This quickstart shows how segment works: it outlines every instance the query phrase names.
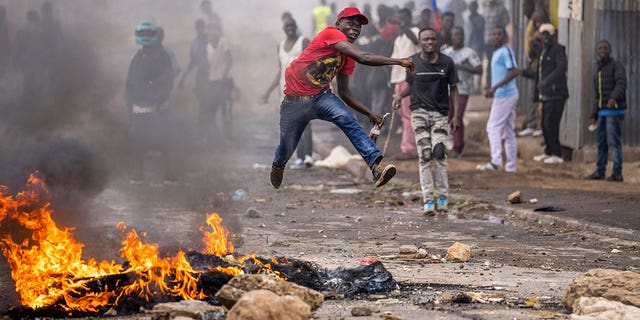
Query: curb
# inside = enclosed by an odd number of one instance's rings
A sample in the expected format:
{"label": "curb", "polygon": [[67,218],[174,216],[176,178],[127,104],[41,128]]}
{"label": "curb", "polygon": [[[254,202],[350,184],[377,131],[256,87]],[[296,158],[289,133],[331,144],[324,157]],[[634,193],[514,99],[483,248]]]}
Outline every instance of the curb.
{"label": "curb", "polygon": [[[558,226],[576,231],[585,231],[600,235],[602,235],[636,242],[640,240],[640,231],[608,226],[596,223],[570,218],[559,217],[551,215],[538,213],[531,210],[514,208],[509,206],[498,204],[491,204],[496,208],[501,210],[507,215],[511,215],[521,220],[532,222]],[[488,202],[475,199],[474,200],[484,203]]]}

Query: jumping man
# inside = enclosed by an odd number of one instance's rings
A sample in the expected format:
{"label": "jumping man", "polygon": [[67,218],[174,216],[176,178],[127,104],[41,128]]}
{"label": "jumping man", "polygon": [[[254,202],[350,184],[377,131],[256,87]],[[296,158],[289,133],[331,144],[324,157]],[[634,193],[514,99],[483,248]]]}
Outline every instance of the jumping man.
{"label": "jumping man", "polygon": [[[292,155],[309,120],[320,119],[334,123],[345,133],[372,171],[374,183],[378,187],[384,185],[395,175],[396,169],[392,164],[381,166],[382,153],[347,108],[346,105],[367,116],[373,124],[380,124],[383,120],[382,115],[374,113],[353,96],[349,88],[349,77],[355,69],[355,62],[372,66],[399,65],[412,71],[415,65],[411,59],[395,59],[362,51],[352,44],[360,34],[362,25],[368,24],[368,19],[356,7],[347,7],[339,13],[335,27],[327,27],[319,33],[297,59],[292,62],[285,72],[285,97],[282,101],[280,115],[280,142],[277,146],[270,176],[271,183],[276,189],[281,185],[285,166]],[[329,87],[332,80],[337,76],[338,97],[334,95]]]}

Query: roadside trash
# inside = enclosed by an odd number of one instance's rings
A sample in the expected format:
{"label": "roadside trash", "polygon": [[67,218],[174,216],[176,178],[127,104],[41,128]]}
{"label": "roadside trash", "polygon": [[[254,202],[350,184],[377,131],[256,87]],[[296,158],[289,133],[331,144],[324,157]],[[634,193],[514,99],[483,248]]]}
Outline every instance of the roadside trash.
{"label": "roadside trash", "polygon": [[613,254],[622,253],[622,251],[618,249],[612,249],[611,252]]}
{"label": "roadside trash", "polygon": [[319,167],[334,168],[341,168],[347,165],[348,161],[352,159],[360,159],[360,156],[356,154],[351,154],[344,146],[338,145],[332,149],[329,155],[325,159],[319,160],[315,162],[315,166]]}
{"label": "roadside trash", "polygon": [[522,195],[520,191],[516,191],[510,194],[509,194],[507,199],[509,203],[514,204],[516,204],[523,203],[523,199]]}
{"label": "roadside trash", "polygon": [[529,200],[529,203],[534,204],[535,204],[539,201],[538,200],[537,198],[533,198]]}
{"label": "roadside trash", "polygon": [[232,197],[233,201],[240,202],[242,202],[246,200],[246,192],[242,189],[236,189]]}
{"label": "roadside trash", "polygon": [[558,207],[552,206],[541,206],[536,208],[535,207],[534,211],[545,212],[558,212],[565,211],[566,209]]}

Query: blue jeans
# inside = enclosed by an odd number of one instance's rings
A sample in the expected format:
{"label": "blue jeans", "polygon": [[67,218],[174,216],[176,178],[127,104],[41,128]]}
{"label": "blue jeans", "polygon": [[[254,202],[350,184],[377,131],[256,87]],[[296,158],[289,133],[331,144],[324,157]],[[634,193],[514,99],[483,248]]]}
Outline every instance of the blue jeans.
{"label": "blue jeans", "polygon": [[304,130],[310,120],[319,119],[331,122],[338,126],[346,135],[367,164],[371,167],[380,161],[382,157],[382,153],[378,147],[364,130],[344,103],[328,89],[309,100],[302,102],[291,102],[286,99],[282,101],[280,112],[280,142],[276,149],[273,164],[277,166],[284,166],[293,154]]}
{"label": "blue jeans", "polygon": [[622,175],[622,158],[621,133],[621,123],[625,116],[598,116],[598,130],[597,134],[598,146],[597,172],[602,173],[604,175],[608,159],[608,153],[611,149],[613,164],[613,175]]}

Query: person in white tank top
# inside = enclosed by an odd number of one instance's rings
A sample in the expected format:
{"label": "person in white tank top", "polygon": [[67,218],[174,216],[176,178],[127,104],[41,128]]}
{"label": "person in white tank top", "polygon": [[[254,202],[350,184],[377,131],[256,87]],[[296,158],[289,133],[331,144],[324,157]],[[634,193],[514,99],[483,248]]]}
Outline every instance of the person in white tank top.
{"label": "person in white tank top", "polygon": [[[298,29],[295,19],[288,17],[282,18],[283,28],[286,38],[278,44],[277,49],[279,68],[278,72],[272,83],[262,97],[262,102],[266,104],[268,101],[272,91],[278,86],[280,89],[280,101],[285,97],[283,92],[285,83],[285,71],[291,62],[298,57],[310,42],[307,38],[303,37],[298,34]],[[296,159],[292,165],[293,168],[311,167],[315,161],[312,156],[313,150],[311,128],[311,123],[309,123],[303,133],[296,152],[298,159]]]}

